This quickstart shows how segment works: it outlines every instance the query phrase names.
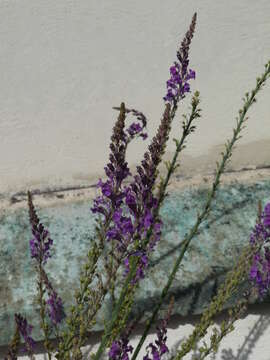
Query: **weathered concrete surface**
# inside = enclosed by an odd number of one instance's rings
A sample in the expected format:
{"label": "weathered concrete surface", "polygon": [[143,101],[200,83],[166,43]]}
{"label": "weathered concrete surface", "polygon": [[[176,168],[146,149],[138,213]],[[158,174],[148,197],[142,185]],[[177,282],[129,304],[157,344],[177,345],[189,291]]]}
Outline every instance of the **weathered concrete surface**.
{"label": "weathered concrete surface", "polygon": [[[164,109],[162,98],[165,94],[170,65],[176,60],[176,52],[187,30],[194,12],[199,13],[196,30],[190,49],[190,67],[196,71],[196,80],[191,83],[191,91],[198,89],[202,95],[203,118],[198,122],[198,133],[191,137],[186,151],[190,156],[207,155],[208,151],[215,152],[214,146],[224,143],[224,139],[230,136],[244,93],[251,90],[269,58],[270,28],[269,16],[270,10],[270,0],[251,1],[243,0],[214,1],[210,0],[170,1],[170,6],[162,0],[135,1],[117,0],[112,1],[88,0],[47,0],[7,1],[1,0],[0,5],[0,68],[1,80],[0,105],[0,191],[25,189],[26,185],[49,181],[53,186],[82,180],[100,172],[107,160],[107,151],[112,128],[118,114],[111,108],[125,101],[128,107],[133,107],[144,112],[149,119],[148,130],[151,138],[155,133]],[[254,141],[269,140],[270,128],[269,116],[270,110],[268,83],[265,88],[258,96],[258,102],[249,115],[248,128],[241,142],[251,148]],[[181,129],[181,114],[185,112],[190,101],[188,97],[180,107],[172,129],[172,136],[177,138]],[[143,154],[145,143],[138,141],[131,145],[128,163],[136,165],[139,153]],[[174,152],[174,143],[170,141],[167,148]],[[261,161],[265,153],[259,152]]]}
{"label": "weathered concrete surface", "polygon": [[[270,172],[266,169],[265,176],[252,181],[240,183],[236,181],[225,183],[220,190],[213,205],[213,211],[208,220],[201,228],[184,258],[181,269],[177,274],[171,292],[175,297],[176,303],[173,313],[183,315],[200,313],[207,304],[240,252],[242,247],[248,242],[250,231],[255,221],[257,213],[257,203],[260,198],[264,203],[270,200],[270,180],[266,179]],[[10,199],[10,206],[2,209],[0,221],[0,330],[0,345],[6,344],[12,336],[13,328],[13,314],[18,311],[27,316],[30,323],[37,325],[38,317],[35,311],[37,307],[33,302],[36,291],[36,278],[29,252],[29,241],[31,233],[24,193],[13,195]],[[49,274],[68,308],[71,303],[72,296],[78,284],[79,269],[84,260],[90,237],[93,232],[94,220],[90,212],[91,202],[88,198],[73,200],[76,196],[65,202],[72,191],[49,193],[43,199],[47,198],[47,204],[55,204],[48,207],[39,207],[39,196],[33,197],[40,219],[49,230],[54,242],[54,255],[46,267]],[[150,277],[142,282],[137,298],[135,313],[142,310],[150,311],[164,285],[173,262],[179,252],[179,244],[186,233],[194,223],[197,211],[201,209],[206,198],[211,177],[207,176],[204,184],[198,187],[193,179],[185,179],[182,183],[190,181],[190,186],[176,186],[182,182],[175,182],[170,196],[165,203],[162,209],[164,223],[163,238],[152,259]],[[110,316],[110,303],[108,298],[106,307],[100,316],[95,329],[102,329],[102,317]],[[40,335],[36,327],[34,334],[37,340]],[[243,178],[245,174],[234,176],[234,180]],[[2,194],[3,203],[8,200]]]}

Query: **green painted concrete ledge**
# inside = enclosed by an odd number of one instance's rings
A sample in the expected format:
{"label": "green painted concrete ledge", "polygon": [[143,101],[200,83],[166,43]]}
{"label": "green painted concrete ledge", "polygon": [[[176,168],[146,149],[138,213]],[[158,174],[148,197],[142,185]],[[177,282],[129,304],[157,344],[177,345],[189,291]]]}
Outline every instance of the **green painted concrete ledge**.
{"label": "green painted concrete ledge", "polygon": [[[189,314],[200,314],[207,305],[243,247],[248,242],[250,232],[256,220],[258,200],[262,200],[263,205],[270,200],[270,180],[262,180],[247,184],[237,183],[221,186],[213,205],[213,211],[190,246],[170,292],[175,298],[174,314],[185,316]],[[7,209],[1,212],[0,225],[0,345],[6,345],[12,337],[14,326],[13,316],[15,312],[21,312],[35,328],[33,334],[37,341],[41,335],[38,329],[37,305],[33,301],[36,291],[36,278],[29,252],[29,242],[31,231],[28,219],[28,210],[26,205],[14,211]],[[49,230],[54,242],[54,255],[45,267],[64,302],[66,309],[71,305],[74,292],[78,284],[80,266],[84,263],[85,255],[89,246],[89,237],[93,234],[94,220],[90,211],[91,203],[89,199],[64,204],[58,203],[41,209],[37,204],[36,209],[41,220]],[[145,310],[145,317],[149,314],[167,280],[167,276],[174,260],[179,252],[179,244],[196,219],[196,214],[202,207],[207,196],[207,190],[204,185],[194,189],[186,188],[171,191],[162,209],[164,225],[162,243],[157,247],[151,263],[150,277],[144,280],[137,295],[135,314]],[[103,328],[103,317],[108,318],[111,312],[111,303],[108,297],[106,303],[94,329],[99,330]],[[9,199],[11,204],[16,202],[20,196],[26,198],[22,193]],[[57,194],[58,199],[64,196]]]}

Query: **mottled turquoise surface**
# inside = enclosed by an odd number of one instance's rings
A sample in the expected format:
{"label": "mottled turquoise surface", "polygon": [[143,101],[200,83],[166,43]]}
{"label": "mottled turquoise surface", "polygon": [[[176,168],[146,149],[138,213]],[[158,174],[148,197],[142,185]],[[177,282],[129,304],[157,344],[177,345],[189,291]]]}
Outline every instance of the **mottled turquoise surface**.
{"label": "mottled turquoise surface", "polygon": [[[196,237],[184,258],[181,268],[176,277],[171,292],[175,296],[176,304],[174,308],[174,313],[183,315],[200,313],[209,302],[217,287],[243,246],[248,242],[250,232],[255,222],[257,214],[257,203],[260,198],[264,204],[270,200],[270,181],[263,181],[248,185],[236,184],[222,187],[219,192],[213,204],[213,210],[207,222],[202,225],[200,233]],[[36,277],[29,251],[29,241],[31,233],[28,217],[28,208],[2,215],[0,222],[0,332],[0,345],[6,344],[11,338],[13,331],[13,315],[16,311],[26,315],[31,324],[37,325],[38,318],[33,300],[36,293]],[[49,230],[54,242],[54,255],[46,267],[48,273],[67,307],[71,304],[72,296],[78,284],[79,270],[84,261],[94,227],[94,220],[90,211],[91,203],[88,201],[37,210],[38,216]],[[174,260],[179,252],[179,244],[196,220],[196,213],[202,209],[208,190],[204,189],[175,191],[168,197],[162,209],[162,214],[164,223],[163,238],[154,255],[151,264],[150,277],[144,280],[138,293],[135,312],[141,310],[150,311],[167,279],[168,274]],[[100,316],[95,329],[102,329],[102,317],[110,316],[110,302],[107,298],[106,307]],[[41,337],[36,325],[34,332],[36,339]]]}

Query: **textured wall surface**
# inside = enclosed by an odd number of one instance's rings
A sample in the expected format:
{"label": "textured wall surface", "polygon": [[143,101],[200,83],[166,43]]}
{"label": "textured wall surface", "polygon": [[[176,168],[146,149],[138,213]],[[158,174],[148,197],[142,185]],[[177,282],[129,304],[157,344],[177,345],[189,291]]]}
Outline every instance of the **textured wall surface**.
{"label": "textured wall surface", "polygon": [[[184,1],[172,0],[168,3],[160,0],[137,1],[39,0],[0,0],[0,181],[1,191],[25,188],[27,186],[38,186],[49,182],[54,185],[80,182],[102,171],[107,154],[110,132],[117,115],[111,106],[118,106],[122,100],[128,105],[145,112],[149,119],[149,134],[153,135],[163,111],[163,98],[170,65],[176,60],[176,51],[188,27],[194,12],[198,12],[197,30],[191,47],[190,66],[197,71],[197,78],[191,88],[201,90],[203,114],[196,133],[190,141],[186,152],[194,156],[216,152],[213,146],[221,144],[230,134],[244,93],[254,86],[256,77],[263,71],[263,66],[270,57],[270,2],[266,0],[253,1],[249,0],[205,1],[194,0]],[[269,116],[270,112],[269,86],[259,96],[259,102],[250,113],[251,117],[242,144],[265,139],[269,141],[270,125]],[[132,163],[138,158],[138,153],[146,146],[139,143],[131,149],[129,156]],[[179,122],[175,121],[174,134],[179,128]]]}
{"label": "textured wall surface", "polygon": [[[224,280],[224,276],[236,261],[244,246],[248,243],[250,231],[254,225],[257,213],[256,204],[260,198],[264,204],[270,200],[270,183],[269,178],[270,170],[268,170],[268,180],[259,178],[254,182],[249,184],[235,180],[222,188],[213,204],[213,210],[208,219],[201,227],[199,233],[194,239],[185,256],[181,267],[177,273],[169,294],[175,296],[174,314],[185,316],[202,312],[219,286]],[[33,332],[36,340],[41,338],[38,323],[37,307],[34,302],[36,291],[36,277],[29,251],[29,240],[31,236],[26,200],[17,198],[18,204],[24,205],[12,211],[2,211],[0,218],[0,241],[3,245],[0,250],[0,346],[5,345],[12,336],[14,324],[12,315],[16,312],[21,312],[26,315],[29,322],[35,326]],[[87,200],[64,204],[64,194],[59,199],[57,194],[50,194],[54,201],[58,198],[58,203],[38,211],[40,219],[49,230],[54,243],[52,256],[45,268],[62,298],[67,310],[72,303],[78,284],[79,272],[85,262],[85,256],[89,247],[90,238],[94,231],[95,224],[89,210],[91,203]],[[162,239],[152,257],[148,276],[144,279],[136,294],[136,298],[133,315],[145,311],[145,316],[150,315],[154,305],[160,296],[161,290],[165,285],[173,263],[179,254],[182,241],[194,224],[197,212],[202,209],[207,198],[208,186],[174,190],[163,206],[161,213],[164,224]],[[102,317],[111,318],[111,301],[108,296],[97,318],[96,330],[103,328]],[[40,196],[36,196],[35,204],[40,202]]]}

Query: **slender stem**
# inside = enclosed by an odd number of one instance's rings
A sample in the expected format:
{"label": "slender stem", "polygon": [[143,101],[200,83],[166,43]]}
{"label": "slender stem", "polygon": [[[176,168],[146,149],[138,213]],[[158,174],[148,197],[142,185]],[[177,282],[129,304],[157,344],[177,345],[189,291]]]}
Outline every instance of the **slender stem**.
{"label": "slender stem", "polygon": [[126,295],[128,288],[129,285],[136,272],[137,262],[138,264],[138,258],[133,258],[132,260],[130,271],[128,275],[124,285],[121,292],[119,300],[117,302],[113,311],[112,318],[110,323],[102,338],[100,345],[96,354],[94,358],[95,360],[99,359],[103,352],[105,348],[110,337],[112,331],[117,320],[119,311],[120,311],[121,307]]}
{"label": "slender stem", "polygon": [[43,297],[44,297],[43,283],[44,283],[42,275],[42,271],[44,271],[42,268],[42,261],[40,258],[38,270],[39,268],[39,283],[38,287],[39,293],[40,315],[41,319],[41,326],[43,330],[45,338],[44,341],[44,346],[47,351],[48,356],[49,360],[51,360],[52,356],[51,351],[51,345],[49,341],[49,336],[48,325],[46,324],[45,317],[45,306]]}
{"label": "slender stem", "polygon": [[[115,310],[113,314],[111,322],[107,330],[103,336],[101,343],[95,357],[96,360],[99,359],[103,352],[109,339],[111,331],[114,327],[116,321],[124,299],[125,299],[129,287],[130,281],[134,276],[136,272],[137,266],[138,261],[134,261],[131,265],[131,269],[124,285],[121,292],[120,298],[115,306]],[[199,116],[196,109],[199,102],[198,98],[199,96],[199,92],[196,92],[192,104],[192,113],[184,131],[180,142],[177,147],[177,155],[175,156],[171,165],[174,170],[177,159],[177,156],[182,149],[185,139],[190,132],[190,127],[193,119]],[[158,204],[157,209],[154,215],[156,219],[158,215],[159,209],[161,204],[164,199],[164,194],[173,170],[172,169],[169,176],[167,176],[165,182],[160,191],[160,195],[158,199]],[[177,109],[177,104],[180,98],[179,96],[174,103],[170,116],[172,121],[174,117]],[[149,240],[152,233],[152,226],[151,226],[144,241],[144,247],[147,245]]]}
{"label": "slender stem", "polygon": [[221,328],[220,332],[218,333],[217,329],[213,331],[211,338],[210,336],[211,342],[211,344],[203,349],[203,351],[201,351],[199,357],[195,359],[197,360],[201,360],[205,359],[213,350],[216,354],[217,353],[221,340],[227,335],[234,330],[234,326],[233,325],[235,322],[237,320],[242,316],[247,309],[247,301],[246,299],[241,301],[233,308],[229,309],[228,314],[229,312],[228,319],[224,320],[220,328]]}
{"label": "slender stem", "polygon": [[200,92],[196,91],[193,98],[192,99],[192,111],[186,124],[183,125],[183,132],[181,138],[179,142],[176,141],[176,149],[172,160],[169,166],[166,177],[164,182],[162,182],[160,187],[157,211],[158,213],[161,206],[166,195],[166,190],[170,179],[176,167],[177,157],[178,159],[179,154],[184,148],[184,143],[186,139],[186,138],[193,130],[191,126],[192,122],[195,118],[200,117],[199,113],[201,110],[196,108],[200,102],[199,97],[199,93]]}
{"label": "slender stem", "polygon": [[[115,305],[114,311],[113,312],[111,321],[108,327],[105,331],[103,336],[99,347],[97,352],[94,357],[95,360],[98,360],[101,356],[103,352],[105,349],[110,337],[112,329],[113,329],[118,318],[118,315],[121,309],[121,307],[127,293],[131,281],[135,275],[137,268],[137,266],[139,262],[137,256],[132,262],[130,268],[130,270],[125,282],[121,291],[120,297]],[[170,114],[171,120],[172,121],[175,115],[177,108],[177,103],[181,97],[178,95]],[[152,226],[151,226],[147,233],[146,237],[144,240],[143,245],[146,246],[150,238],[152,231]]]}
{"label": "slender stem", "polygon": [[211,203],[216,193],[220,180],[221,174],[224,172],[225,166],[232,154],[233,147],[235,143],[240,137],[238,137],[242,129],[242,126],[244,122],[247,111],[255,100],[255,96],[261,88],[265,82],[270,73],[270,61],[265,67],[266,69],[262,77],[257,79],[257,84],[255,89],[251,93],[250,98],[247,94],[247,99],[244,104],[243,109],[238,113],[240,114],[239,119],[237,117],[237,125],[235,129],[233,129],[233,136],[231,140],[227,142],[225,146],[226,148],[225,154],[221,154],[223,155],[221,163],[217,165],[217,170],[215,180],[213,184],[206,203],[202,212],[198,215],[197,220],[190,232],[186,237],[184,241],[182,250],[174,264],[173,269],[168,279],[167,283],[163,289],[159,300],[153,312],[150,320],[148,320],[142,336],[135,350],[131,360],[135,360],[142,346],[151,327],[154,322],[162,304],[174,279],[176,273],[181,263],[187,249],[192,239],[197,233],[200,225],[207,217],[209,213]]}

